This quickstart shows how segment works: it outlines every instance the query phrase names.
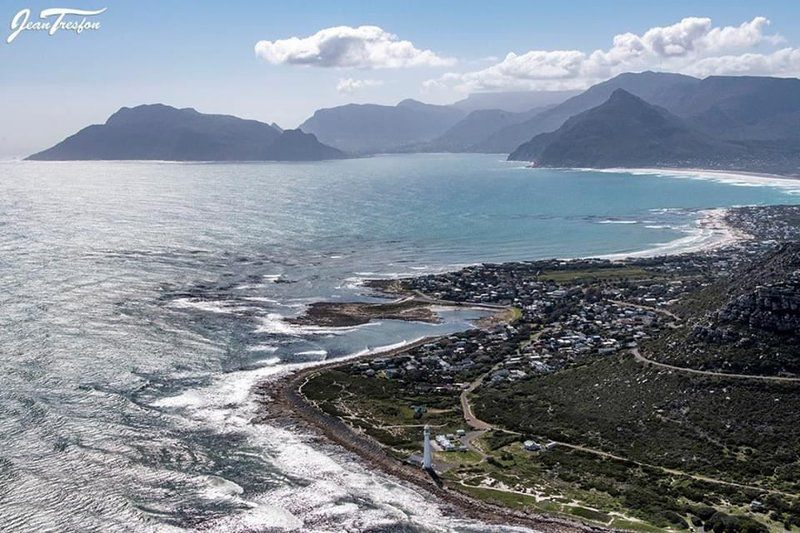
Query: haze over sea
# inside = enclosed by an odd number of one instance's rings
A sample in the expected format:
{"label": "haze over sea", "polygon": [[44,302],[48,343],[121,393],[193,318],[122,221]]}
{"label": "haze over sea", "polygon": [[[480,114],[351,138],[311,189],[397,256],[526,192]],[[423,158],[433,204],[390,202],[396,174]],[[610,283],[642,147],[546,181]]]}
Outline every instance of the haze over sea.
{"label": "haze over sea", "polygon": [[413,488],[391,482],[341,451],[293,430],[248,423],[256,411],[250,389],[255,383],[292,365],[329,359],[468,327],[475,311],[448,311],[441,325],[386,321],[348,329],[303,328],[282,321],[317,299],[368,299],[357,283],[364,278],[420,274],[477,262],[617,254],[656,249],[672,251],[710,237],[696,228],[700,209],[755,204],[800,203],[800,181],[731,179],[723,177],[636,175],[630,173],[528,169],[492,155],[389,155],[311,164],[196,164],[140,162],[0,163],[0,498],[3,503],[0,530],[47,530],[116,531],[201,527],[228,531],[263,526],[325,530],[385,528],[400,524],[408,530],[486,529],[448,517]]}

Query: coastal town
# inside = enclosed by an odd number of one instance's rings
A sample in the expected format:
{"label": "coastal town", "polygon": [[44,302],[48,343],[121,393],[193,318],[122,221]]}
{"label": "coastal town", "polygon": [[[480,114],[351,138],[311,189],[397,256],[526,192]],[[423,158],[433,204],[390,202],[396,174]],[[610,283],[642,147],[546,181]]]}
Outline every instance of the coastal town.
{"label": "coastal town", "polygon": [[[788,356],[785,364],[757,367],[764,375],[726,374],[722,370],[733,368],[729,361],[715,361],[709,354],[727,353],[727,340],[739,347],[745,337],[768,353],[777,334],[783,347],[795,355],[797,330],[790,329],[800,315],[796,300],[800,253],[792,242],[800,237],[800,210],[794,207],[731,209],[725,218],[731,226],[754,237],[716,250],[672,256],[623,260],[552,260],[470,266],[459,271],[369,284],[381,293],[451,305],[477,305],[503,319],[485,321],[482,327],[429,340],[393,354],[366,358],[313,374],[302,386],[301,395],[323,412],[344,421],[357,433],[381,445],[390,457],[411,464],[421,465],[422,425],[432,427],[435,472],[449,486],[479,500],[523,510],[553,513],[592,524],[621,529],[681,529],[749,531],[800,527],[799,485],[785,475],[768,475],[755,482],[728,462],[707,456],[714,450],[701,451],[704,439],[714,439],[723,451],[742,444],[715,428],[699,440],[688,422],[674,420],[707,408],[718,409],[716,389],[724,390],[729,403],[735,395],[773,395],[772,405],[740,417],[756,416],[760,423],[796,442],[800,373]],[[761,444],[751,435],[749,456],[764,472],[776,467],[767,449],[798,455],[796,448]],[[672,433],[675,444],[644,436],[618,409],[633,412]],[[773,317],[774,321],[742,322],[737,330],[731,309],[741,309],[749,302],[748,317]],[[689,345],[699,352],[696,368],[674,355]],[[640,494],[668,482],[670,489],[642,500]],[[629,406],[613,404],[609,395],[624,392]],[[732,282],[747,270],[754,283]],[[605,427],[620,416],[616,429]],[[598,412],[586,419],[581,410]]]}

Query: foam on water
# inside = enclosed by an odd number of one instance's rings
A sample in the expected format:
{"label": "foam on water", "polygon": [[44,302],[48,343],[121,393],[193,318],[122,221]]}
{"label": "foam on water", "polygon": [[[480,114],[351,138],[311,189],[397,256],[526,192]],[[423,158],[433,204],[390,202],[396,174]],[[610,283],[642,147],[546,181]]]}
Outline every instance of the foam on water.
{"label": "foam on water", "polygon": [[280,347],[275,345],[269,344],[256,344],[258,345],[249,346],[247,349],[252,352],[259,352],[272,353],[276,352]]}
{"label": "foam on water", "polygon": [[212,313],[227,314],[233,313],[234,311],[227,302],[219,301],[209,301],[186,298],[178,298],[169,303],[171,307],[179,309],[190,309],[203,311]]}
{"label": "foam on water", "polygon": [[325,356],[328,354],[327,350],[321,349],[323,350],[309,350],[305,351],[297,352],[297,355],[308,355],[321,356]]}
{"label": "foam on water", "polygon": [[[416,488],[383,476],[357,461],[349,453],[334,446],[320,443],[309,435],[263,424],[252,425],[249,421],[259,408],[249,391],[257,384],[267,379],[278,379],[282,374],[310,365],[296,364],[281,367],[233,373],[219,379],[209,387],[156,402],[157,406],[179,409],[192,420],[191,424],[203,423],[213,430],[244,434],[252,448],[264,450],[264,457],[279,471],[290,478],[304,480],[301,484],[288,484],[275,490],[257,494],[248,494],[240,485],[219,476],[204,476],[201,480],[206,487],[202,492],[207,498],[231,500],[240,504],[240,511],[234,515],[207,524],[212,531],[245,531],[265,523],[282,530],[331,531],[375,529],[413,523],[430,531],[526,531],[522,528],[487,528],[475,521],[455,519],[444,514],[439,506]],[[354,357],[396,349],[408,343],[404,341],[392,345],[362,350],[347,357]]]}
{"label": "foam on water", "polygon": [[708,170],[684,169],[649,169],[645,168],[633,169],[610,168],[601,170],[579,169],[594,172],[623,173],[638,176],[674,177],[710,181],[738,187],[767,187],[787,189],[790,194],[800,193],[800,183],[797,179],[768,175],[760,175],[756,173],[732,172]]}
{"label": "foam on water", "polygon": [[205,492],[205,495],[210,498],[227,498],[239,496],[243,494],[244,490],[242,487],[235,483],[219,476],[209,475],[201,476],[201,481],[205,483],[208,487]]}
{"label": "foam on water", "polygon": [[380,325],[380,322],[371,322],[354,326],[338,327],[324,327],[318,326],[293,324],[285,321],[285,317],[277,313],[270,313],[266,316],[259,319],[260,324],[256,331],[259,333],[267,333],[294,336],[313,335],[341,335],[360,328]]}
{"label": "foam on water", "polygon": [[[694,223],[707,207],[798,202],[796,182],[774,181],[769,186],[739,187],[718,178],[714,180],[517,168],[490,155],[401,155],[312,164],[204,164],[109,162],[0,162],[0,296],[3,302],[0,369],[0,467],[3,503],[0,531],[40,531],[57,524],[64,531],[258,530],[267,527],[304,530],[383,529],[397,522],[431,530],[484,531],[484,526],[452,520],[416,490],[386,478],[339,449],[293,428],[251,423],[259,408],[252,387],[314,360],[370,353],[375,347],[463,329],[480,313],[466,309],[442,311],[443,324],[386,321],[349,328],[303,326],[288,322],[313,301],[365,301],[364,277],[402,277],[454,269],[476,263],[636,252],[643,250],[678,251],[725,240],[720,232]],[[601,224],[596,221],[640,221]]]}

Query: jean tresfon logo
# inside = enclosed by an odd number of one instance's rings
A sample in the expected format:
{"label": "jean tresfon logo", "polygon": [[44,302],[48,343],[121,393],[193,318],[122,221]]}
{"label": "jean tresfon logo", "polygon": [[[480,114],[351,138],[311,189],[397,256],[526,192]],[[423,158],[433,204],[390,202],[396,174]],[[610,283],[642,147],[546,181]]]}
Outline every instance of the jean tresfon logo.
{"label": "jean tresfon logo", "polygon": [[23,31],[44,31],[52,36],[58,31],[68,31],[80,34],[86,31],[95,31],[100,29],[101,23],[95,20],[90,20],[86,17],[92,17],[105,12],[107,8],[96,10],[85,10],[70,8],[54,8],[44,9],[40,12],[38,20],[31,20],[31,11],[28,7],[16,13],[12,19],[10,26],[11,32],[5,41],[10,45]]}

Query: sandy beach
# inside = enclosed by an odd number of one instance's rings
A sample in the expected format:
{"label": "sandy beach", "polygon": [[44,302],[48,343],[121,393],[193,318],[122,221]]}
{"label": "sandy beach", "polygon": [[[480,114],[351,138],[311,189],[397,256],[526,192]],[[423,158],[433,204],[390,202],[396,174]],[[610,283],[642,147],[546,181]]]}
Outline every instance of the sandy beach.
{"label": "sandy beach", "polygon": [[600,255],[600,259],[623,260],[629,258],[637,258],[654,257],[687,253],[694,253],[713,250],[733,245],[739,242],[751,238],[748,234],[728,224],[726,219],[729,209],[723,208],[715,208],[701,211],[693,229],[685,236],[642,251]]}
{"label": "sandy beach", "polygon": [[712,170],[692,168],[621,168],[589,169],[577,168],[572,170],[613,173],[624,173],[633,175],[650,176],[674,177],[722,182],[729,184],[741,186],[767,186],[794,189],[800,190],[800,177],[765,173],[741,171]]}

